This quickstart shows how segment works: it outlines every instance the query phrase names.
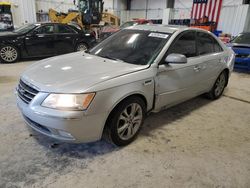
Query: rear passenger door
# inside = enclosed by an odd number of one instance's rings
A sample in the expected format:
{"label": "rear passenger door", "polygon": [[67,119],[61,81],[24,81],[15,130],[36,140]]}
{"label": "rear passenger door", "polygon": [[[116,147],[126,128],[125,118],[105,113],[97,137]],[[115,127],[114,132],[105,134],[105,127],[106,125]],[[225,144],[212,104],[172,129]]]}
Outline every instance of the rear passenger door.
{"label": "rear passenger door", "polygon": [[78,36],[78,32],[68,26],[69,25],[63,24],[56,24],[55,31],[55,49],[57,54],[63,54],[73,52],[75,51],[75,43],[76,39]]}
{"label": "rear passenger door", "polygon": [[223,50],[219,43],[218,43],[214,37],[209,34],[205,32],[197,32],[197,52],[202,62],[201,69],[202,76],[201,81],[201,91],[207,91],[211,89],[215,81],[221,70],[223,59]]}

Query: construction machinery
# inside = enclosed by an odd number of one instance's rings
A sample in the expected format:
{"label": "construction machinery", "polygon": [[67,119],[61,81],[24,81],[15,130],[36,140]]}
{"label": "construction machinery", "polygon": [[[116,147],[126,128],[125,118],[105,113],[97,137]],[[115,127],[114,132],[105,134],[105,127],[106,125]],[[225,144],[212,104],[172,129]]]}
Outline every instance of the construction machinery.
{"label": "construction machinery", "polygon": [[55,10],[51,9],[49,11],[49,17],[51,22],[55,22],[69,24],[67,23],[73,22],[77,23],[81,28],[92,31],[95,31],[96,35],[97,36],[100,32],[100,28],[105,26],[105,24],[110,24],[113,26],[118,27],[120,24],[120,19],[112,14],[107,12],[103,12],[103,7],[104,3],[103,0],[78,0],[77,5],[75,1],[74,2],[77,6],[78,10],[69,10],[68,13],[60,13]]}

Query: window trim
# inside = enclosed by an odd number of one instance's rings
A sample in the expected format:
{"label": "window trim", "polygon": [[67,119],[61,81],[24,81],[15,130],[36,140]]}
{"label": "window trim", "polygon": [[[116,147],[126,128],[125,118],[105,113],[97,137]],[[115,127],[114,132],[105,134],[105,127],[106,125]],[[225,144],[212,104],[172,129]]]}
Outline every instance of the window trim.
{"label": "window trim", "polygon": [[[173,44],[174,45],[177,40],[186,33],[189,32],[195,32],[195,42],[196,56],[191,57],[187,57],[187,59],[194,58],[196,58],[209,55],[214,54],[223,53],[225,50],[224,49],[216,38],[211,34],[204,31],[196,30],[185,30],[181,32],[175,37],[173,41],[168,48],[164,54],[162,58],[159,63],[159,65],[163,64],[163,61],[165,61],[166,56],[165,56],[168,52],[170,48],[171,48]],[[204,33],[207,34],[213,39],[214,43],[217,43],[219,46],[221,50],[222,51],[216,52],[215,52],[207,54],[199,55],[198,52],[198,32]]]}

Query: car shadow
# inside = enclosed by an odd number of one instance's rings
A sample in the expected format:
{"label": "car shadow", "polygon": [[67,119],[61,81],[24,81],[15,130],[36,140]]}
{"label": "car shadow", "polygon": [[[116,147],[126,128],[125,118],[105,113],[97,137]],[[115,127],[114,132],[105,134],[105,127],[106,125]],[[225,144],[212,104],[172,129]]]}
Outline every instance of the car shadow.
{"label": "car shadow", "polygon": [[170,125],[173,126],[173,123],[187,116],[194,111],[206,105],[212,101],[208,99],[203,96],[199,96],[199,97],[194,98],[182,103],[168,109],[160,111],[160,112],[151,114],[147,117],[141,130],[140,135],[146,136],[150,136],[151,130],[160,129],[163,127],[168,126]]}
{"label": "car shadow", "polygon": [[[93,157],[120,150],[123,147],[118,147],[102,139],[102,140],[96,142],[84,144],[63,143],[47,137],[38,133],[37,133],[30,129],[32,135],[38,143],[44,147],[48,152],[52,152],[57,155],[80,159],[87,158],[93,158]],[[141,131],[138,137],[145,136],[151,136],[151,132],[156,129],[159,129],[166,126],[173,125],[172,123],[188,115],[192,112],[211,102],[211,101],[202,97],[198,97],[185,102],[180,104],[176,106],[160,112],[158,113],[153,113],[149,115],[146,119]]]}

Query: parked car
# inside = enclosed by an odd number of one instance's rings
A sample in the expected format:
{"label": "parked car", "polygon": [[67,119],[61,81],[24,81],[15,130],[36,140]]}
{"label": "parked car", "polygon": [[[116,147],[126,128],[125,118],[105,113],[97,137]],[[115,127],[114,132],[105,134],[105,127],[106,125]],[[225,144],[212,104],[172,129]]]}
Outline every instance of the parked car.
{"label": "parked car", "polygon": [[227,46],[231,47],[234,51],[236,55],[235,64],[235,68],[238,69],[244,70],[246,71],[250,71],[250,32],[246,33],[242,33],[235,37]]}
{"label": "parked car", "polygon": [[133,141],[138,134],[147,113],[156,112],[205,93],[212,99],[218,99],[222,94],[226,86],[234,64],[234,52],[228,48],[216,37],[212,33],[200,29],[150,25],[139,25],[119,31],[87,52],[79,52],[43,60],[33,65],[22,74],[17,89],[17,103],[27,124],[37,131],[50,137],[69,142],[90,142],[98,140],[104,135],[117,145],[122,146],[126,145]]}
{"label": "parked car", "polygon": [[104,27],[100,35],[100,39],[103,40],[122,29],[124,29],[128,27],[139,25],[150,24],[152,24],[152,21],[151,20],[143,19],[133,19],[132,21],[128,21],[122,24],[120,27],[116,28],[110,25],[111,26],[108,26]]}
{"label": "parked car", "polygon": [[68,53],[76,51],[85,50],[94,45],[96,41],[94,36],[76,28],[76,27],[70,25],[55,23],[41,23],[37,24],[28,24],[21,27],[17,29],[12,32],[8,32],[0,33],[0,61],[8,63],[12,63],[17,61],[21,58],[34,57],[46,57]]}

